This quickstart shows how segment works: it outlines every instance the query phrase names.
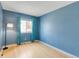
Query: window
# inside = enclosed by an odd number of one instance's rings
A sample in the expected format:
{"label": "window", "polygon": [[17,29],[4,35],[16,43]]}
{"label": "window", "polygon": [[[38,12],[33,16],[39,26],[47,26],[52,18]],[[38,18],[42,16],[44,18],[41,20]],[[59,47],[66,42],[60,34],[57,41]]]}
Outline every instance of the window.
{"label": "window", "polygon": [[21,21],[21,33],[26,33],[26,21],[22,20]]}
{"label": "window", "polygon": [[32,21],[26,21],[26,28],[27,26],[26,31],[28,33],[32,33]]}
{"label": "window", "polygon": [[21,20],[21,33],[32,33],[32,21],[29,21]]}

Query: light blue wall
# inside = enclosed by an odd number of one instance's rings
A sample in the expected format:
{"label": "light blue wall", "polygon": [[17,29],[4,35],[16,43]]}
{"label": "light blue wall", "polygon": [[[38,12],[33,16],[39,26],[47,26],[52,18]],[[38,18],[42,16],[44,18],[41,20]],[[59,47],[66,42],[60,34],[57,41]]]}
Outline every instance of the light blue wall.
{"label": "light blue wall", "polygon": [[3,34],[3,15],[1,3],[0,4],[0,51],[2,47],[2,46]]}
{"label": "light blue wall", "polygon": [[79,57],[79,2],[74,3],[72,4],[59,9],[47,14],[40,17],[40,37],[41,41],[45,42],[60,49],[70,53]]}
{"label": "light blue wall", "polygon": [[[18,38],[18,39],[21,39],[20,42],[30,41],[29,40],[35,40],[35,39],[38,39],[39,36],[36,36],[37,33],[36,33],[38,31],[38,28],[35,25],[38,25],[38,23],[37,23],[37,17],[31,16],[30,15],[25,15],[25,14],[17,13],[17,12],[7,11],[7,10],[3,10],[4,19],[5,23],[13,23],[14,24],[14,29],[11,31],[10,30],[7,30],[8,32],[7,32],[7,44],[13,44],[17,42],[17,33],[18,33],[17,27],[18,28],[18,21],[20,21],[22,18],[23,20],[31,20],[31,21],[36,22],[36,23],[33,23],[33,29],[35,29],[35,30],[33,30],[33,33],[31,34],[31,33],[28,33],[28,34],[23,34],[21,33],[21,36],[19,36],[20,38]],[[36,34],[32,36],[32,34]],[[34,24],[36,24],[34,25]],[[20,24],[19,24],[20,25]],[[35,32],[36,31],[36,32]],[[5,41],[4,41],[5,42]]]}

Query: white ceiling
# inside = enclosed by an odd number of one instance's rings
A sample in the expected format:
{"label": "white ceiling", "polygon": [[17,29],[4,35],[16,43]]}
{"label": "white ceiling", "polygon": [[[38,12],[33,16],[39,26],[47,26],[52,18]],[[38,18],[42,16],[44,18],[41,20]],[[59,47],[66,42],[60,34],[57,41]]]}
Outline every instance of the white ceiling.
{"label": "white ceiling", "polygon": [[2,1],[1,4],[2,2],[3,9],[4,9],[8,10],[22,13],[35,16],[41,16],[45,14],[55,10],[59,8],[63,7],[70,4],[74,2],[75,1]]}

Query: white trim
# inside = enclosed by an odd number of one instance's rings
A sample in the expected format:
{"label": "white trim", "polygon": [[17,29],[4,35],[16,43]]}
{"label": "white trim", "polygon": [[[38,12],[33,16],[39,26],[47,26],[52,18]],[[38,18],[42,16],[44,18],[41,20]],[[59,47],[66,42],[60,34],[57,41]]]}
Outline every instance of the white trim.
{"label": "white trim", "polygon": [[41,43],[51,48],[55,49],[60,52],[69,56],[72,58],[79,58],[76,56],[71,54],[60,49],[50,45],[44,42],[40,41]]}

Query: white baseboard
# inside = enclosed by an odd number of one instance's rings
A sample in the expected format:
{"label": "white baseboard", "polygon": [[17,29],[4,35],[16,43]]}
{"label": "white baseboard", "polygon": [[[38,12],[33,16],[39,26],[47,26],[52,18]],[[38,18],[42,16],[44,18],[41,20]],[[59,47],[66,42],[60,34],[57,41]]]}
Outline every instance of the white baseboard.
{"label": "white baseboard", "polygon": [[71,54],[60,49],[50,45],[41,41],[40,42],[45,45],[58,51],[62,53],[71,57],[72,58],[79,58],[76,56]]}

